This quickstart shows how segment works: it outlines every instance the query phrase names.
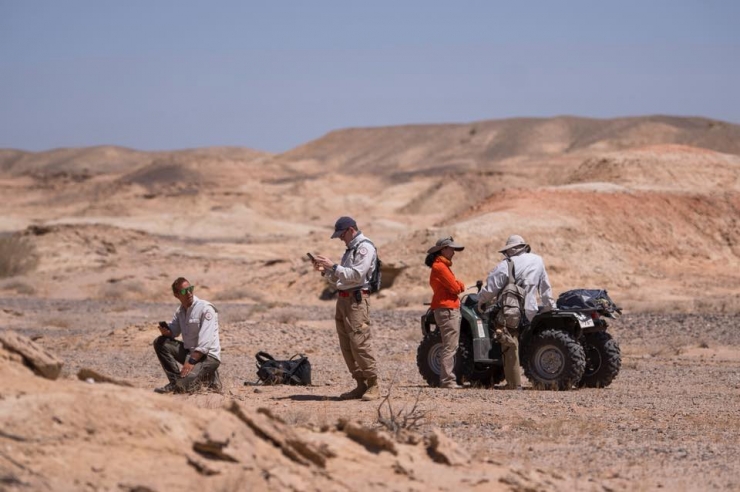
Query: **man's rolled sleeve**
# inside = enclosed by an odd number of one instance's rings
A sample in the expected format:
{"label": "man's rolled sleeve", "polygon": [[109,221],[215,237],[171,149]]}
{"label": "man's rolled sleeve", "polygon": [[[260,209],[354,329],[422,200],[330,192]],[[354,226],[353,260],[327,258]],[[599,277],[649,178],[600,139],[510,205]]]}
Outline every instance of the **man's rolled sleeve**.
{"label": "man's rolled sleeve", "polygon": [[495,299],[508,280],[508,267],[504,261],[491,271],[487,278],[486,283],[479,293],[479,302],[483,302],[487,303]]}

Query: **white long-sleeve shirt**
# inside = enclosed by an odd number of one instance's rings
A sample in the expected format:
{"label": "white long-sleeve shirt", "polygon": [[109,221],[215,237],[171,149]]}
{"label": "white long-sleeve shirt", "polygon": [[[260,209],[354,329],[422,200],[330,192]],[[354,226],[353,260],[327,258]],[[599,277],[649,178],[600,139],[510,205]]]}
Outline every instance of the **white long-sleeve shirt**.
{"label": "white long-sleeve shirt", "polygon": [[349,244],[342,258],[341,262],[334,271],[329,270],[327,274],[329,280],[335,283],[337,289],[341,291],[359,289],[357,288],[367,289],[375,266],[376,249],[370,241],[360,231]]}
{"label": "white long-sleeve shirt", "polygon": [[185,349],[191,353],[195,351],[211,356],[220,361],[220,346],[218,320],[218,313],[215,307],[209,302],[193,296],[193,304],[186,310],[181,304],[175,312],[169,328],[174,338],[181,334]]}
{"label": "white long-sleeve shirt", "polygon": [[[524,310],[528,320],[531,321],[538,311],[537,292],[540,296],[544,307],[549,310],[556,307],[548,277],[542,258],[534,253],[524,253],[511,257],[514,263],[515,283],[525,289]],[[479,293],[479,302],[491,302],[496,299],[500,291],[504,288],[508,281],[508,268],[507,261],[503,260],[488,274],[486,284]]]}

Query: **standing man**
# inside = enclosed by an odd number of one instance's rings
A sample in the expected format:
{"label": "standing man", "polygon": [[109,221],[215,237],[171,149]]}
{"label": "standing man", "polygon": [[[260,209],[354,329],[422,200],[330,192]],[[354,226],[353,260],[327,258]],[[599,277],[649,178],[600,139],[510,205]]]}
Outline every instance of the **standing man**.
{"label": "standing man", "polygon": [[[181,302],[170,323],[160,322],[159,327],[161,334],[154,342],[154,350],[170,383],[154,391],[160,393],[179,393],[196,391],[202,384],[218,390],[222,388],[217,370],[220,364],[220,347],[217,309],[210,303],[193,295],[195,287],[186,279],[180,276],[172,284],[173,295]],[[182,341],[174,339],[182,334]]]}
{"label": "standing man", "polygon": [[370,401],[379,398],[380,393],[376,363],[372,348],[372,334],[369,316],[369,283],[374,269],[377,252],[374,244],[360,232],[356,223],[351,217],[343,216],[336,221],[332,238],[339,238],[344,242],[347,248],[339,264],[327,257],[317,254],[314,260],[314,268],[320,271],[339,290],[335,314],[335,320],[341,351],[348,369],[356,382],[356,388],[340,395],[342,400],[359,399]]}
{"label": "standing man", "polygon": [[[505,258],[489,274],[485,285],[479,293],[478,308],[482,311],[486,303],[497,300],[502,289],[507,285],[509,278],[509,261],[513,261],[514,280],[515,284],[524,289],[524,313],[528,321],[531,321],[538,311],[537,293],[540,297],[545,310],[550,310],[555,308],[552,290],[542,258],[535,254],[531,253],[531,248],[520,235],[512,235],[508,239],[504,248],[499,251]],[[508,389],[521,389],[521,380],[519,364],[519,328],[509,328],[497,322],[497,331],[501,330],[500,339],[503,350],[504,364],[504,371]]]}

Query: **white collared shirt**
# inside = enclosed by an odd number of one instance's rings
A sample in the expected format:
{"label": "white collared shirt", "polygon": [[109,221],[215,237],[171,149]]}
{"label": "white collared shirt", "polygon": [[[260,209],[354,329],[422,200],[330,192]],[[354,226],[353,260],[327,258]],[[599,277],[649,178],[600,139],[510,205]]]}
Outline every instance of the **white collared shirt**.
{"label": "white collared shirt", "polygon": [[[556,306],[548,276],[542,258],[534,253],[524,253],[511,257],[514,263],[515,283],[525,289],[525,297],[524,308],[526,317],[531,321],[538,311],[537,293],[539,292],[542,302],[546,310],[555,309]],[[503,260],[489,273],[486,283],[479,294],[479,302],[490,302],[496,299],[500,291],[504,288],[508,281],[508,268],[507,261]]]}
{"label": "white collared shirt", "polygon": [[186,310],[181,304],[175,312],[169,328],[174,338],[181,334],[185,349],[191,353],[195,351],[211,356],[220,361],[220,346],[218,320],[218,311],[211,303],[193,296],[193,304]]}

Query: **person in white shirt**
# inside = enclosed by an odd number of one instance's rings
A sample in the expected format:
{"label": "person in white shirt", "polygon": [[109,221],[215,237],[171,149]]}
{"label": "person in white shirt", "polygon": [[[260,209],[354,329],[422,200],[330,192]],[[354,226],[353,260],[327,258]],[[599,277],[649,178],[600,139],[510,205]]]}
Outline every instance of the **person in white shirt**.
{"label": "person in white shirt", "polygon": [[[218,371],[220,364],[220,347],[218,317],[218,311],[210,302],[200,299],[194,295],[195,286],[190,284],[186,278],[179,277],[172,284],[173,295],[181,302],[170,323],[160,322],[159,327],[161,334],[154,342],[154,350],[169,381],[165,386],[154,390],[159,393],[191,392],[205,386],[218,391],[221,387]],[[175,339],[182,336],[182,341]]]}
{"label": "person in white shirt", "polygon": [[[500,252],[506,257],[489,274],[485,285],[478,294],[478,308],[482,311],[487,303],[496,301],[501,291],[508,282],[509,276],[508,259],[513,262],[515,283],[524,289],[525,293],[524,302],[524,314],[530,322],[538,312],[537,294],[541,298],[544,312],[556,308],[551,287],[544,263],[541,257],[531,252],[531,248],[520,235],[512,235],[508,239],[504,248]],[[496,327],[501,330],[500,340],[503,349],[504,365],[504,371],[508,389],[521,389],[521,380],[519,364],[519,356],[518,329]]]}

